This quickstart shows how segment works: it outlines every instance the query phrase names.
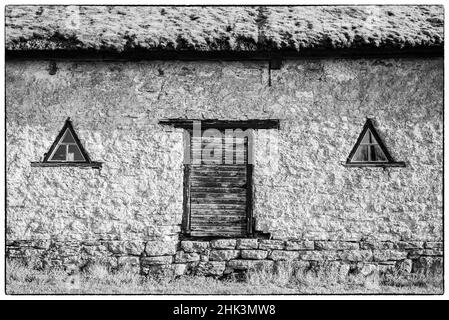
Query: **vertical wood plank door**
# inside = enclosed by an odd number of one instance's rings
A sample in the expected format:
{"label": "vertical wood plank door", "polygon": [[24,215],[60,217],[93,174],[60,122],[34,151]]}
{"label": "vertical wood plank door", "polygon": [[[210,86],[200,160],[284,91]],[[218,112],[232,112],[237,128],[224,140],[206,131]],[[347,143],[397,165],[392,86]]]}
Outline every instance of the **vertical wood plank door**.
{"label": "vertical wood plank door", "polygon": [[190,153],[192,163],[189,167],[187,188],[189,193],[189,205],[186,209],[190,211],[188,225],[191,236],[243,237],[248,235],[250,222],[249,201],[249,191],[252,169],[248,163],[248,138],[235,138],[231,141],[224,138],[198,137],[190,137]]}

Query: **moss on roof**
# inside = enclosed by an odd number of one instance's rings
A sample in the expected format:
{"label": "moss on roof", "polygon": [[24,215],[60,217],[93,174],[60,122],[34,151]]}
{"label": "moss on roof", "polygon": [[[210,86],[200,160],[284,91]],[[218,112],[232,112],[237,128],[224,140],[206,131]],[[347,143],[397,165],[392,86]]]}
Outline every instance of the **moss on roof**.
{"label": "moss on roof", "polygon": [[444,19],[443,6],[235,6],[202,6],[171,7],[149,6],[6,6],[6,49],[12,51],[35,50],[102,50],[122,52],[132,49],[147,50],[237,51],[284,50],[300,51],[306,49],[403,48],[412,48],[443,47],[443,31]]}

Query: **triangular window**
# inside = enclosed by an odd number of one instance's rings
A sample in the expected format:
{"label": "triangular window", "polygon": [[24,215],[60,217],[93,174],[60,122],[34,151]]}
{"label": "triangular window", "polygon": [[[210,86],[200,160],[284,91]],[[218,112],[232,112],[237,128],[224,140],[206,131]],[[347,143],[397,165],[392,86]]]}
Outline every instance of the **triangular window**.
{"label": "triangular window", "polygon": [[32,162],[32,166],[84,166],[98,168],[102,167],[100,162],[92,162],[89,156],[82,145],[81,142],[76,133],[69,118],[67,118],[66,122],[47,153],[45,154],[42,162]]}
{"label": "triangular window", "polygon": [[362,131],[346,162],[346,165],[351,166],[405,166],[405,162],[398,162],[394,161],[375,129],[370,119],[367,119]]}
{"label": "triangular window", "polygon": [[48,161],[52,162],[56,161],[87,162],[80,148],[75,140],[73,134],[68,127],[65,131],[63,136],[58,143],[50,155]]}
{"label": "triangular window", "polygon": [[43,162],[55,162],[90,163],[90,159],[83,147],[75,131],[69,117],[65,122],[64,126],[58,135],[50,149],[45,155]]}

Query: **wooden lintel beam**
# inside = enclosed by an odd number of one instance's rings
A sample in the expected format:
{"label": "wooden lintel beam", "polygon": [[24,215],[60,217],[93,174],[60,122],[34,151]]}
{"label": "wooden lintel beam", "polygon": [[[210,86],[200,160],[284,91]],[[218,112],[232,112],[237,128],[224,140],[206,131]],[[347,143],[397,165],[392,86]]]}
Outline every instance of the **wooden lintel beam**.
{"label": "wooden lintel beam", "polygon": [[176,128],[193,129],[193,124],[196,120],[201,123],[201,129],[215,128],[220,129],[238,129],[236,128],[245,129],[280,129],[279,119],[265,119],[243,120],[222,120],[210,119],[206,120],[192,119],[163,119],[159,121],[159,124],[164,125],[168,125]]}

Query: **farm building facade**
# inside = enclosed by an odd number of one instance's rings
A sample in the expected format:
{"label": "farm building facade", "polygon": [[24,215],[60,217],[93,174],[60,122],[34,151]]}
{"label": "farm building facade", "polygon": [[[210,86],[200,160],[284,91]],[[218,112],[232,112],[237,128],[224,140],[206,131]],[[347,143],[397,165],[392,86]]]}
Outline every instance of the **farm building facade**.
{"label": "farm building facade", "polygon": [[92,263],[105,263],[113,268],[126,267],[144,273],[222,275],[253,268],[274,267],[289,260],[305,270],[328,269],[366,274],[396,270],[408,273],[442,273],[443,263],[442,244],[443,212],[443,10],[442,6],[161,7],[63,6],[8,6],[6,10],[6,83],[7,257],[22,259],[44,266],[61,266],[78,269]]}

